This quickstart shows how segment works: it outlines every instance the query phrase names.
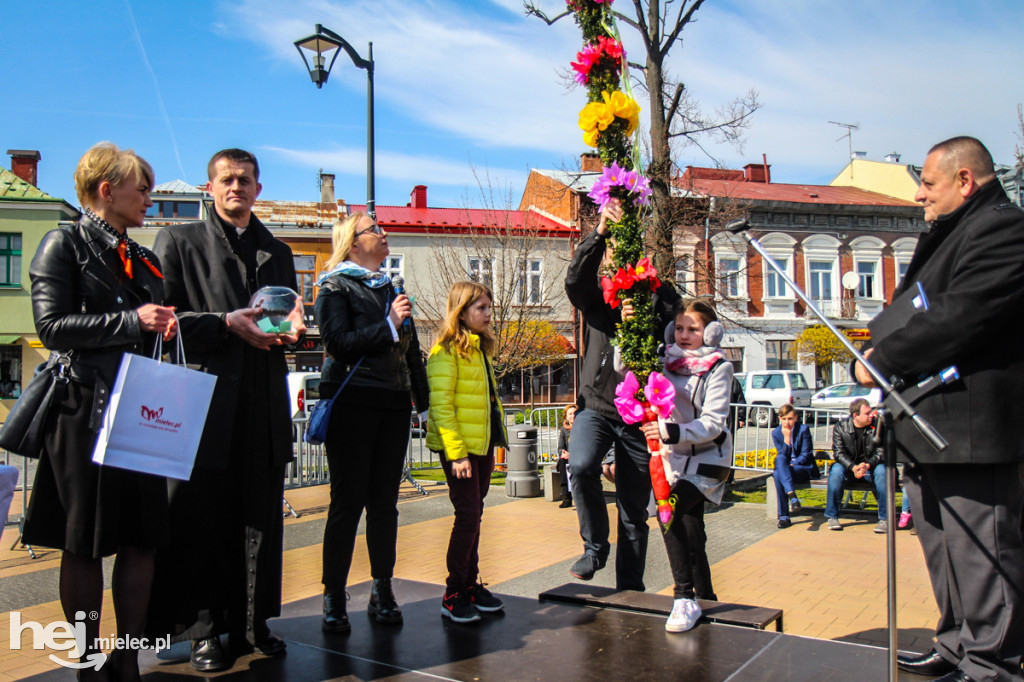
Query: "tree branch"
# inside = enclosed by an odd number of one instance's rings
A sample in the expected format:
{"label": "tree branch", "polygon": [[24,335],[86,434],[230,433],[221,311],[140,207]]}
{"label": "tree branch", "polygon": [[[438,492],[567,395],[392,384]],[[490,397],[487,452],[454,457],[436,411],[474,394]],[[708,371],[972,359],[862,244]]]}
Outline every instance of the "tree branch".
{"label": "tree branch", "polygon": [[525,0],[523,4],[527,16],[534,16],[542,20],[549,26],[553,24],[564,17],[572,14],[571,10],[566,10],[552,19],[549,18],[545,12],[540,9],[530,0]]}

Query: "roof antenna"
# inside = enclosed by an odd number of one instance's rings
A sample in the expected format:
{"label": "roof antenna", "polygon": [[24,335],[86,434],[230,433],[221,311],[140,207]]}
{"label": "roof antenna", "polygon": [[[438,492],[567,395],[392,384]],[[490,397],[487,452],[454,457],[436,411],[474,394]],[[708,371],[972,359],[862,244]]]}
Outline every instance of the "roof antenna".
{"label": "roof antenna", "polygon": [[[852,132],[859,129],[859,123],[850,124],[832,121],[827,121],[829,123],[846,129],[846,133],[835,141],[841,141],[844,137],[848,139],[849,154],[848,158],[852,165],[853,156],[852,149]],[[850,170],[851,172],[851,182],[853,179],[853,169],[851,164]]]}

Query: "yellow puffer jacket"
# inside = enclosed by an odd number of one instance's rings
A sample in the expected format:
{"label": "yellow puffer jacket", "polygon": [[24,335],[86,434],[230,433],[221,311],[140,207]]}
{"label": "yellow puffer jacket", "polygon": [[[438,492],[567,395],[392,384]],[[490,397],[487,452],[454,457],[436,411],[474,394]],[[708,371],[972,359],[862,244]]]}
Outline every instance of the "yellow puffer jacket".
{"label": "yellow puffer jacket", "polygon": [[[470,334],[473,349],[469,360],[436,344],[431,350],[426,369],[430,390],[430,404],[427,428],[427,448],[436,451],[443,451],[450,462],[471,455],[485,455],[491,440],[491,427],[487,365],[480,349],[479,336]],[[503,414],[499,399],[496,409]],[[491,380],[496,387],[492,371]],[[508,434],[503,434],[506,443]]]}

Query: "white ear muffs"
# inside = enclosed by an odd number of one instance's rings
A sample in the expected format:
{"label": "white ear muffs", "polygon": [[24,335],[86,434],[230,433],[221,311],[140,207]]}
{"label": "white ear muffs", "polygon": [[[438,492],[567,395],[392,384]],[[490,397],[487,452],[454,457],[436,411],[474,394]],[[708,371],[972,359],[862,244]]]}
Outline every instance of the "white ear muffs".
{"label": "white ear muffs", "polygon": [[703,337],[703,342],[705,346],[714,348],[720,346],[724,336],[724,327],[719,321],[713,321],[705,326]]}

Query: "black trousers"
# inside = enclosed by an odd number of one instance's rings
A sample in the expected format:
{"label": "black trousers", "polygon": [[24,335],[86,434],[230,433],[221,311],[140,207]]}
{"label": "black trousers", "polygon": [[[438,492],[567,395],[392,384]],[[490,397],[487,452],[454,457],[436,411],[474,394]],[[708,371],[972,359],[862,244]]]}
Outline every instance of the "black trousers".
{"label": "black trousers", "polygon": [[954,464],[950,465],[906,465],[903,484],[911,500],[915,524],[924,554],[940,616],[936,629],[935,650],[974,680],[1022,680],[1021,662],[1024,657],[1024,544],[1021,525],[1024,508],[1024,464],[993,465]]}
{"label": "black trousers", "polygon": [[671,494],[676,497],[673,518],[667,530],[662,526],[663,537],[674,581],[674,598],[717,600],[712,585],[709,564],[706,552],[706,535],[703,517],[705,498],[694,485],[686,481],[678,481],[673,488]]}
{"label": "black trousers", "polygon": [[409,410],[388,410],[370,405],[360,406],[336,404],[333,408],[325,446],[331,473],[330,505],[324,533],[322,581],[328,591],[343,591],[347,584],[359,522],[365,508],[366,514],[366,538],[372,577],[376,579],[392,578],[395,564],[398,520],[397,500],[409,437]]}

